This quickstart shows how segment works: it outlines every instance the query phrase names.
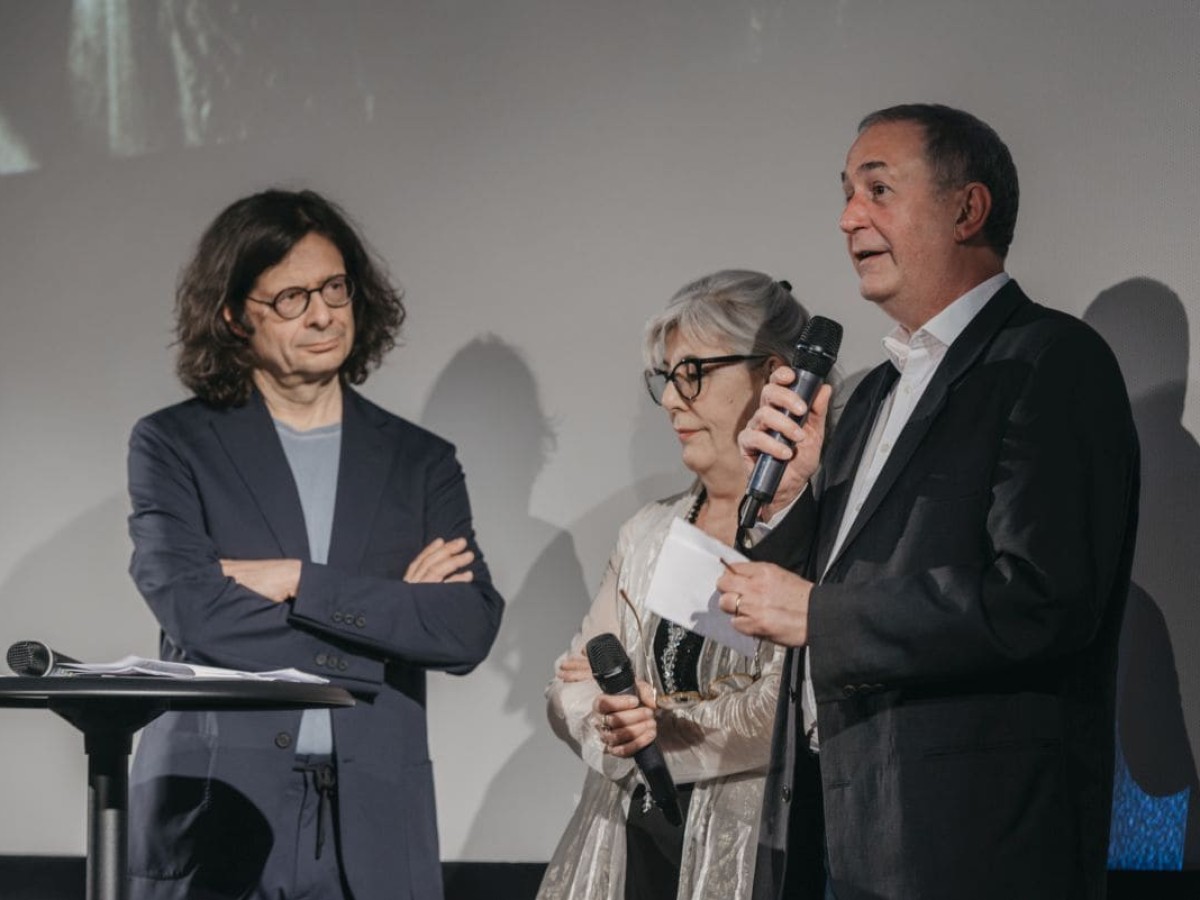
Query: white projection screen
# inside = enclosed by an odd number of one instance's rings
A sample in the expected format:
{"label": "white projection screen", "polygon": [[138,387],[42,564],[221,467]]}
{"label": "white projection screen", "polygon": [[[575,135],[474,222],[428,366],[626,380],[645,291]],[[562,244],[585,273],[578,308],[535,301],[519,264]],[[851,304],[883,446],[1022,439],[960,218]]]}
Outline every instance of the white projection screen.
{"label": "white projection screen", "polygon": [[[509,609],[493,655],[469,677],[431,676],[429,703],[444,859],[531,861],[548,859],[579,794],[583,766],[546,728],[542,689],[597,586],[620,523],[644,502],[687,485],[672,433],[641,387],[641,326],[685,280],[722,267],[750,267],[790,280],[808,308],[846,325],[842,367],[849,376],[877,363],[889,321],[859,297],[836,223],[842,200],[837,176],[861,115],[889,104],[920,99],[964,107],[990,122],[1009,143],[1022,177],[1022,210],[1008,267],[1032,297],[1090,321],[1114,345],[1129,384],[1145,453],[1142,522],[1123,655],[1118,800],[1126,814],[1113,839],[1114,866],[1200,867],[1194,791],[1200,724],[1200,380],[1191,351],[1200,344],[1200,180],[1192,170],[1200,156],[1200,9],[1195,0],[1010,0],[1006,4],[935,0],[305,0],[0,0],[0,644],[33,637],[87,660],[157,652],[157,626],[127,577],[125,458],[127,435],[136,418],[185,396],[173,374],[172,313],[174,280],[204,226],[232,199],[269,186],[312,187],[345,205],[407,292],[406,340],[364,386],[369,398],[455,441],[467,473],[481,543]],[[46,712],[0,709],[0,796],[22,815],[0,818],[0,854],[82,854],[85,765],[79,734]]]}

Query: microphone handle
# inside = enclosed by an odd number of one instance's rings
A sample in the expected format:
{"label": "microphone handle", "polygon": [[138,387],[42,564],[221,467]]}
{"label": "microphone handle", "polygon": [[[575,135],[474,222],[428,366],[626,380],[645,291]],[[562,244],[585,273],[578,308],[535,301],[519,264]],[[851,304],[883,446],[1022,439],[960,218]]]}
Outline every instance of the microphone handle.
{"label": "microphone handle", "polygon": [[634,754],[634,759],[644,776],[652,799],[662,812],[667,821],[676,826],[682,826],[682,815],[674,782],[661,751],[653,742]]}
{"label": "microphone handle", "polygon": [[[677,827],[682,825],[682,815],[674,782],[661,751],[654,742],[635,753],[633,757],[644,777],[652,800],[661,811],[668,822]],[[607,693],[628,695],[637,697],[636,688],[632,686],[623,690]]]}
{"label": "microphone handle", "polygon": [[[764,453],[759,456],[747,486],[746,495],[757,500],[759,506],[768,503],[774,498],[787,463]],[[821,375],[802,369],[794,369],[798,377],[789,388],[809,406],[822,382]],[[794,442],[777,431],[771,431],[768,436],[785,444],[790,448],[794,448]],[[806,422],[808,411],[804,415],[798,417],[788,412],[788,417],[801,426]]]}

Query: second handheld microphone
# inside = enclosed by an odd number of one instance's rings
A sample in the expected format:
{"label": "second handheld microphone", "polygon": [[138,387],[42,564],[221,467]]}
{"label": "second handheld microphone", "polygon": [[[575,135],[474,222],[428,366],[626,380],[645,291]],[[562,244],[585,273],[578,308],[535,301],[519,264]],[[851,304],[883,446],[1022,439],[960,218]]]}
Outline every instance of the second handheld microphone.
{"label": "second handheld microphone", "polygon": [[[603,693],[637,695],[633,671],[629,657],[619,640],[612,633],[603,633],[588,641],[585,650],[595,678]],[[651,797],[669,823],[678,826],[683,823],[675,785],[660,749],[652,743],[634,754],[634,760],[643,774]]]}

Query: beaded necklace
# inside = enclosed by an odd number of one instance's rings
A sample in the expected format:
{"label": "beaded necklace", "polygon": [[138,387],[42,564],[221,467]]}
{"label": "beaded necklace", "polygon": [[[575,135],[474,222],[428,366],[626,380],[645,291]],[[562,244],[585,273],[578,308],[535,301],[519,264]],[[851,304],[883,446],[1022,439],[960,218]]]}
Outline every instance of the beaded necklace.
{"label": "beaded necklace", "polygon": [[[695,667],[704,638],[686,628],[663,618],[660,622],[654,642],[659,671],[664,691],[669,694],[696,689],[696,676]],[[685,518],[688,523],[694,525],[707,498],[706,490],[702,488]]]}

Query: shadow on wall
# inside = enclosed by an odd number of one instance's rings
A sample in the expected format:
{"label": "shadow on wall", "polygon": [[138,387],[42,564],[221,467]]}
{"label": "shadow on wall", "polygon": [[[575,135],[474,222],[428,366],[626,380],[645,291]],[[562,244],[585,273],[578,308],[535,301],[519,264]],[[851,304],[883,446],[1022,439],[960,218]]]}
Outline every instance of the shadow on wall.
{"label": "shadow on wall", "polygon": [[127,498],[123,491],[88,509],[18,562],[0,588],[0,605],[7,634],[0,637],[5,648],[12,640],[40,639],[64,653],[89,661],[109,661],[131,653],[155,656],[157,628],[126,571],[132,547],[126,534]]}
{"label": "shadow on wall", "polygon": [[[630,478],[626,485],[573,520],[568,527],[581,546],[603,548],[605,563],[616,544],[619,527],[638,510],[649,502],[671,496],[685,490],[695,478],[681,464],[679,443],[671,428],[667,413],[652,403],[639,374],[630,380],[628,390],[636,394],[636,415],[631,423],[628,455]],[[598,565],[587,570],[593,587],[597,588],[604,573],[603,568]]]}
{"label": "shadow on wall", "polygon": [[470,486],[475,526],[494,578],[508,602],[499,636],[486,665],[507,680],[503,711],[520,716],[531,735],[509,756],[487,789],[462,851],[465,859],[488,858],[498,837],[510,833],[515,821],[536,832],[539,823],[566,821],[577,779],[570,758],[560,750],[545,724],[543,690],[552,673],[554,658],[567,647],[587,607],[589,595],[570,534],[528,513],[535,479],[555,446],[552,426],[542,411],[533,374],[517,350],[496,337],[475,339],[456,353],[435,383],[421,418],[422,424],[455,443]]}
{"label": "shadow on wall", "polygon": [[[508,601],[504,622],[487,665],[507,680],[503,711],[520,715],[530,735],[510,754],[488,786],[462,849],[462,859],[492,859],[498,845],[521,844],[527,857],[541,860],[557,841],[572,812],[584,775],[583,763],[552,735],[545,717],[544,687],[552,676],[555,658],[568,647],[585,614],[602,570],[585,580],[575,541],[591,546],[613,547],[620,524],[647,501],[683,489],[691,478],[679,468],[678,450],[658,408],[645,397],[631,430],[631,483],[571,522],[569,532],[528,514],[535,479],[554,449],[553,429],[541,407],[535,378],[518,350],[493,336],[475,339],[457,352],[435,383],[421,417],[422,424],[455,443],[470,486],[475,525],[495,581]],[[520,839],[512,838],[513,822],[522,822]],[[645,393],[639,381],[632,388]]]}
{"label": "shadow on wall", "polygon": [[1166,286],[1149,278],[1134,278],[1101,292],[1083,316],[1112,346],[1124,374],[1141,443],[1142,469],[1140,516],[1132,585],[1121,638],[1118,684],[1118,742],[1109,866],[1124,869],[1192,869],[1200,866],[1200,800],[1194,749],[1187,735],[1200,729],[1200,662],[1193,653],[1176,658],[1171,642],[1192,647],[1200,633],[1200,608],[1196,595],[1200,572],[1200,446],[1181,425],[1188,374],[1188,322],[1182,300]]}

